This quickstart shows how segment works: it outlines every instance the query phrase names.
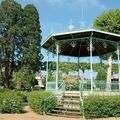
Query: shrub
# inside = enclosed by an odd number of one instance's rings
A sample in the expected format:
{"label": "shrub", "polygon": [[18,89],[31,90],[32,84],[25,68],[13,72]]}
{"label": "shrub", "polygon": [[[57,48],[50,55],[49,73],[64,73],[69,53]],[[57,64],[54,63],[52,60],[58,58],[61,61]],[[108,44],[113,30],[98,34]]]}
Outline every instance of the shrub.
{"label": "shrub", "polygon": [[65,88],[68,92],[69,91],[79,90],[79,83],[77,81],[71,82],[72,81],[67,81],[66,80],[65,85],[66,83]]}
{"label": "shrub", "polygon": [[21,89],[26,90],[31,90],[32,87],[36,84],[37,80],[36,81],[34,73],[31,73],[31,71],[29,71],[29,68],[24,66],[25,67],[22,67],[19,71],[14,73],[13,76],[13,80],[12,78],[13,86],[14,86],[13,89],[15,87],[16,89],[21,90]]}
{"label": "shrub", "polygon": [[22,98],[15,93],[15,92],[7,90],[8,91],[0,92],[0,112],[3,113],[21,113],[23,111],[22,102]]}
{"label": "shrub", "polygon": [[22,103],[27,103],[28,102],[27,97],[28,92],[26,91],[16,91],[17,95],[21,97],[22,99]]}
{"label": "shrub", "polygon": [[104,118],[109,117],[116,117],[120,116],[120,101],[119,96],[92,96],[84,98],[84,113],[86,118],[97,118],[106,117]]}
{"label": "shrub", "polygon": [[28,102],[31,108],[36,112],[40,114],[44,114],[42,113],[50,111],[56,106],[57,100],[57,98],[52,93],[43,91],[33,91],[35,92],[31,92],[28,96]]}

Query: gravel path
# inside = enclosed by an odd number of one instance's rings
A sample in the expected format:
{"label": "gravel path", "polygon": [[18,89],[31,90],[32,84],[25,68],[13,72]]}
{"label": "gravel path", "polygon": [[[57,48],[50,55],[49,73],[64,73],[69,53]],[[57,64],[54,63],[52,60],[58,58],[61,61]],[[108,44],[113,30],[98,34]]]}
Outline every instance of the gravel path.
{"label": "gravel path", "polygon": [[[49,116],[45,115],[39,115],[33,112],[32,111],[28,106],[26,107],[25,108],[26,113],[20,114],[0,114],[0,120],[84,120],[82,119],[75,118],[77,119],[74,118],[70,118],[58,117]],[[95,119],[98,120],[120,120],[120,118],[106,118],[108,119],[102,118],[104,119]]]}

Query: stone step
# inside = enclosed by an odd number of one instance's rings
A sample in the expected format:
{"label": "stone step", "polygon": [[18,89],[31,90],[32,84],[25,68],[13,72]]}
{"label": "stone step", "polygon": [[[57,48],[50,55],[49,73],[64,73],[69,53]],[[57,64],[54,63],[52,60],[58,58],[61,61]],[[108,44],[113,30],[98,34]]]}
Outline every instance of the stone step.
{"label": "stone step", "polygon": [[69,94],[65,94],[64,93],[63,98],[81,98],[79,97],[81,96],[77,95],[72,94],[74,95]]}
{"label": "stone step", "polygon": [[80,100],[80,97],[72,97],[64,96],[60,99],[62,100],[66,99],[67,101],[67,99],[72,100]]}
{"label": "stone step", "polygon": [[67,104],[69,103],[65,104],[67,103],[61,103],[63,104],[59,103],[61,104],[56,107],[60,108],[58,107],[62,108],[66,108],[75,109],[80,109],[80,105],[78,104]]}
{"label": "stone step", "polygon": [[55,110],[60,110],[69,111],[76,112],[80,112],[80,109],[76,108],[63,107],[56,107]]}
{"label": "stone step", "polygon": [[80,99],[70,98],[61,98],[60,102],[61,101],[74,101],[72,102],[76,101],[74,102],[79,101],[80,101]]}
{"label": "stone step", "polygon": [[80,96],[79,92],[75,92],[77,93],[73,92],[72,93],[70,92],[65,92],[65,93],[61,98],[57,106],[57,107],[54,108],[51,112],[52,113],[48,113],[49,115],[65,117],[78,118],[80,118]]}
{"label": "stone step", "polygon": [[63,107],[63,104],[60,103],[56,106],[59,107]]}
{"label": "stone step", "polygon": [[78,119],[82,117],[79,115],[71,115],[59,114],[51,113],[47,113],[47,115],[59,117],[74,118],[78,118]]}
{"label": "stone step", "polygon": [[64,110],[55,110],[55,109],[51,111],[51,113],[56,114],[60,114],[73,116],[80,116],[80,111],[77,112]]}
{"label": "stone step", "polygon": [[65,91],[65,94],[80,94],[80,91]]}
{"label": "stone step", "polygon": [[61,104],[74,104],[72,105],[76,104],[80,104],[80,101],[78,100],[63,100],[62,99]]}

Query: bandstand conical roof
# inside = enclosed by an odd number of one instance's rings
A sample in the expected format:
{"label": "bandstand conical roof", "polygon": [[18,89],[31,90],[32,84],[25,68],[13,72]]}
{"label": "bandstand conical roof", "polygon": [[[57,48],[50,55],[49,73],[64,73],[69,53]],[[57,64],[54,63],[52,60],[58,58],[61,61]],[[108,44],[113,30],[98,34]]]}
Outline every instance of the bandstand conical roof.
{"label": "bandstand conical roof", "polygon": [[[56,50],[55,44],[57,40],[59,42],[60,50],[59,54],[61,55],[68,56],[83,57],[88,56],[90,55],[89,48],[90,39],[92,38],[93,48],[92,56],[97,56],[101,55],[115,51],[116,51],[117,46],[117,42],[118,44],[120,40],[120,35],[118,34],[107,32],[102,31],[93,29],[88,29],[86,30],[81,30],[77,31],[65,32],[61,33],[53,34],[46,39],[46,40],[41,43],[43,44],[41,44],[43,48],[47,49],[52,52],[55,52]],[[76,45],[73,48],[72,44]]]}

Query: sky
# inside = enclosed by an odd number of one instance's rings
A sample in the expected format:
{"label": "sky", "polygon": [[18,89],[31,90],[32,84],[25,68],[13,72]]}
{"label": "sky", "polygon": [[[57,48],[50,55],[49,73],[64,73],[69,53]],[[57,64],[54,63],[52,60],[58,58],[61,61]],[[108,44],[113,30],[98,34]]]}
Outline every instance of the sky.
{"label": "sky", "polygon": [[[34,4],[36,7],[39,13],[40,21],[42,32],[42,40],[45,40],[51,33],[55,33],[67,31],[69,30],[68,27],[71,22],[71,20],[74,26],[74,30],[79,30],[81,27],[81,23],[85,22],[84,23],[85,28],[91,28],[94,19],[103,12],[107,10],[116,8],[120,8],[120,0],[15,0],[23,6],[21,7],[23,7],[28,4]],[[82,14],[83,12],[83,16]]]}
{"label": "sky", "polygon": [[[78,30],[81,29],[81,23],[85,22],[84,23],[85,28],[91,28],[94,19],[103,12],[110,9],[120,8],[120,0],[15,0],[19,3],[24,7],[28,4],[34,4],[36,7],[38,11],[40,19],[40,23],[42,32],[42,41],[46,39],[50,34],[55,33],[61,32],[68,31],[69,25],[72,20],[74,26],[74,30]],[[82,57],[83,61],[85,60]]]}
{"label": "sky", "polygon": [[[24,7],[28,4],[34,4],[36,7],[39,13],[41,29],[42,31],[42,41],[44,41],[47,37],[53,33],[63,32],[65,31],[69,31],[69,25],[71,20],[74,26],[74,30],[78,30],[81,29],[81,23],[84,22],[85,29],[93,27],[92,26],[93,20],[99,15],[103,12],[110,9],[120,8],[120,0],[15,0],[19,3]],[[43,48],[42,50],[43,54],[45,52]],[[44,59],[46,60],[46,58],[44,55]],[[83,16],[82,14],[83,12]],[[83,60],[84,62],[84,59]]]}

